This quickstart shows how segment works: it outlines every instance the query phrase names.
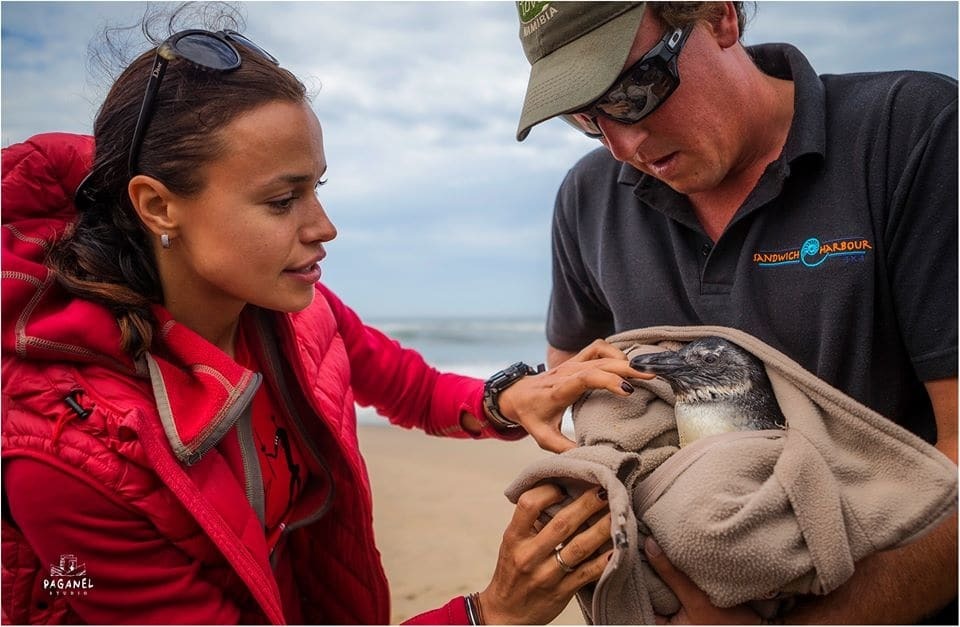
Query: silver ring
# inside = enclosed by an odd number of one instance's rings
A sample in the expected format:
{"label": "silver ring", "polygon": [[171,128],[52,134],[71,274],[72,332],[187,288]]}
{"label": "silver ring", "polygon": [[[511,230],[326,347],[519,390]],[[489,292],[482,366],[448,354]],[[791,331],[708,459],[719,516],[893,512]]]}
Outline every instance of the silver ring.
{"label": "silver ring", "polygon": [[570,573],[574,572],[575,568],[567,565],[561,556],[560,552],[564,545],[562,542],[555,547],[554,551],[554,555],[557,562],[560,568],[566,573]]}

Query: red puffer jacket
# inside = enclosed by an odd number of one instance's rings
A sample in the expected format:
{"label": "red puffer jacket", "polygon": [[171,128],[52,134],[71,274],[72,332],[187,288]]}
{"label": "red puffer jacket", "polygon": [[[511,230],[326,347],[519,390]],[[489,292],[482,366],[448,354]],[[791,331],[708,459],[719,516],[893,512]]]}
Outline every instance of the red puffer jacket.
{"label": "red puffer jacket", "polygon": [[[357,444],[354,401],[375,406],[397,424],[444,436],[469,437],[458,425],[461,410],[481,417],[481,381],[435,371],[417,355],[366,325],[322,285],[311,307],[290,315],[249,308],[240,324],[254,332],[265,373],[252,373],[155,306],[158,328],[150,355],[135,363],[119,349],[119,326],[107,308],[71,297],[58,287],[41,260],[75,215],[71,198],[91,161],[91,138],[51,133],[3,150],[2,299],[2,455],[4,468],[33,468],[47,485],[4,492],[2,610],[4,623],[208,623],[221,622],[388,623],[390,616],[387,584],[373,536],[369,481]],[[247,474],[242,426],[247,404],[262,379],[281,390],[308,455],[311,481],[275,549],[269,549],[249,488],[261,478]],[[426,622],[466,622],[461,599],[416,619]],[[63,506],[36,513],[28,504],[60,492]],[[482,436],[496,435],[485,425]]]}

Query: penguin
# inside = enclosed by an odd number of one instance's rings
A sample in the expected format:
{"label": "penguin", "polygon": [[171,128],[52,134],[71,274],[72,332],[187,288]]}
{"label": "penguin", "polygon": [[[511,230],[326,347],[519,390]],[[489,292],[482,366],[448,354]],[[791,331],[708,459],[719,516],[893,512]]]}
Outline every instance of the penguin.
{"label": "penguin", "polygon": [[675,395],[675,412],[681,448],[700,438],[724,432],[786,428],[786,420],[779,406],[762,362],[743,348],[723,338],[710,336],[689,342],[679,350],[639,355],[630,360],[631,366],[638,371],[655,374],[669,383]]}

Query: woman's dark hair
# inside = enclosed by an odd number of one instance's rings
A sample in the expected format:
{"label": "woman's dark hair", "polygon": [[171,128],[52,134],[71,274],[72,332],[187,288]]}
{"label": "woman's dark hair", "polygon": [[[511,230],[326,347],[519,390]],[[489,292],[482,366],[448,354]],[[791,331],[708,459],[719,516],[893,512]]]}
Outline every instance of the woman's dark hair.
{"label": "woman's dark hair", "polygon": [[[93,191],[93,204],[81,211],[75,227],[53,248],[47,262],[61,284],[70,294],[108,306],[116,316],[120,327],[123,350],[136,359],[151,347],[155,320],[149,307],[164,300],[148,229],[141,222],[128,197],[128,153],[155,53],[154,48],[138,56],[115,80],[99,110],[94,124],[95,156],[89,188]],[[236,44],[243,61],[238,69],[227,72],[204,71],[179,58],[170,62],[163,78],[138,160],[138,172],[156,178],[177,194],[190,196],[204,189],[203,166],[221,155],[225,145],[220,130],[241,114],[273,101],[306,102],[306,88],[294,75]],[[207,4],[202,25],[192,27],[216,30],[227,27],[241,30],[237,13],[224,10],[212,17]],[[184,10],[180,8],[167,21],[167,34],[155,38],[149,31],[157,16],[144,16],[141,29],[155,45],[179,29]]]}

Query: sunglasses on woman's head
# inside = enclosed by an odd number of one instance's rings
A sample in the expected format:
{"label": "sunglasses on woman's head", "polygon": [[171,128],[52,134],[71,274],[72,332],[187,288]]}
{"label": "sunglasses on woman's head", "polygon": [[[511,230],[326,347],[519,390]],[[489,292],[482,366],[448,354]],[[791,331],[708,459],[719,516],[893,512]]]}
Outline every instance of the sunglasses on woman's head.
{"label": "sunglasses on woman's head", "polygon": [[[226,72],[240,68],[241,56],[231,42],[237,43],[275,65],[281,65],[274,56],[236,31],[224,30],[217,32],[193,29],[180,31],[159,45],[143,98],[127,157],[127,171],[130,177],[137,173],[137,164],[144,136],[150,123],[154,105],[167,64],[176,59],[183,59],[202,69]],[[96,172],[92,171],[80,182],[74,200],[77,208],[84,211],[94,204],[97,191],[90,186]]]}
{"label": "sunglasses on woman's head", "polygon": [[[131,178],[136,173],[140,149],[154,109],[154,104],[166,67],[171,60],[180,58],[204,70],[231,71],[240,67],[242,59],[232,42],[239,44],[275,65],[280,65],[277,59],[240,33],[230,30],[215,32],[194,29],[178,32],[163,42],[158,47],[134,131],[128,155],[128,173]],[[91,171],[78,186],[75,196],[75,204],[79,210],[85,211],[94,204],[97,191],[90,187],[96,171]]]}
{"label": "sunglasses on woman's head", "polygon": [[590,137],[596,139],[603,139],[603,133],[596,119],[602,116],[623,124],[634,124],[646,117],[663,104],[679,85],[678,56],[694,27],[689,26],[668,31],[658,43],[638,61],[625,70],[605,93],[587,107],[560,116],[567,122]]}
{"label": "sunglasses on woman's head", "polygon": [[128,168],[131,178],[137,171],[137,163],[141,146],[153,112],[155,100],[166,68],[169,62],[179,58],[185,60],[201,69],[225,72],[237,69],[241,64],[241,56],[232,43],[239,44],[256,54],[274,64],[279,65],[277,59],[240,33],[230,30],[215,32],[194,29],[178,32],[160,44],[157,49],[156,55],[141,107],[131,143],[128,160]]}

